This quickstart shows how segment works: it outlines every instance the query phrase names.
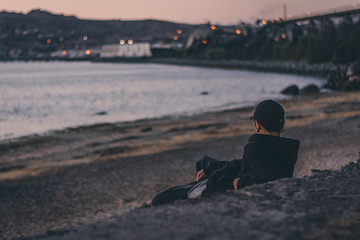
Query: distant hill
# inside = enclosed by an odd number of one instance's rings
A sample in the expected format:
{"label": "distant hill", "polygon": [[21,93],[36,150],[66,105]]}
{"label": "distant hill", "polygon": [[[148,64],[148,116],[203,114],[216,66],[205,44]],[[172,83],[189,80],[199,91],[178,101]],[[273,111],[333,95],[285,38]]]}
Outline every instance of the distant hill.
{"label": "distant hill", "polygon": [[[11,48],[18,47],[26,49],[39,47],[47,41],[47,39],[51,39],[52,44],[72,45],[73,44],[84,44],[89,45],[94,44],[113,43],[117,42],[121,39],[132,39],[135,41],[172,41],[174,35],[177,35],[177,30],[181,28],[182,32],[179,36],[178,41],[184,41],[197,29],[208,27],[208,25],[194,25],[155,20],[139,20],[133,21],[111,20],[92,20],[80,19],[74,16],[59,15],[38,9],[33,10],[26,14],[9,12],[4,11],[0,13],[0,48]],[[85,42],[83,38],[86,34],[87,38]]]}

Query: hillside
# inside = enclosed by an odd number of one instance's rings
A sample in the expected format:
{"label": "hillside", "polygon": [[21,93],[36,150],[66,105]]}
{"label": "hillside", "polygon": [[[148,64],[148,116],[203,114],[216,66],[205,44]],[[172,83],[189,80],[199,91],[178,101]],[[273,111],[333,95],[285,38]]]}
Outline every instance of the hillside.
{"label": "hillside", "polygon": [[[46,11],[39,10],[33,10],[26,14],[9,12],[0,12],[0,49],[14,48],[27,49],[46,47],[49,38],[52,44],[59,45],[64,45],[67,47],[84,44],[88,45],[118,42],[121,39],[133,39],[136,41],[171,41],[179,28],[182,30],[179,41],[186,39],[195,29],[204,27],[206,25],[193,25],[178,23],[155,20],[138,20],[134,21],[112,20],[92,20],[80,19],[74,16],[57,15]],[[83,36],[87,36],[85,41]]]}

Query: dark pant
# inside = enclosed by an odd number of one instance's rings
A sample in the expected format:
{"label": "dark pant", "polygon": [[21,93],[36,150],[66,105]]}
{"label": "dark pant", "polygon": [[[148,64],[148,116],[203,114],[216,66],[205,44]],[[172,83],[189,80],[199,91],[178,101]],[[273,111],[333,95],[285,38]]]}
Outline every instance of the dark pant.
{"label": "dark pant", "polygon": [[[187,199],[187,195],[189,191],[193,186],[199,182],[200,181],[195,181],[188,184],[179,186],[173,187],[167,190],[157,193],[152,200],[152,205],[159,205],[164,204],[171,203],[177,200],[186,199]],[[219,161],[215,159],[205,155],[200,160],[196,162],[196,172],[197,172],[204,168],[209,166],[211,162],[217,161]]]}
{"label": "dark pant", "polygon": [[202,193],[203,196],[214,193],[218,192],[222,192],[228,190],[234,190],[233,182],[237,175],[241,169],[241,167],[233,163],[231,163],[211,173],[208,179],[207,183],[206,188]]}

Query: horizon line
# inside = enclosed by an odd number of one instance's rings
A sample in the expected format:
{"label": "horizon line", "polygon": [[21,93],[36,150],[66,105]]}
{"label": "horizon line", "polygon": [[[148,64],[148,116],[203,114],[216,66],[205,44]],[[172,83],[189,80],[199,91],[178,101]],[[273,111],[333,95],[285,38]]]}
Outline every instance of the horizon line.
{"label": "horizon line", "polygon": [[[212,24],[212,21],[210,21],[204,20],[204,22],[194,23],[184,22],[173,20],[169,20],[153,18],[140,18],[142,19],[137,18],[131,19],[111,18],[91,18],[81,17],[75,14],[67,14],[60,12],[53,11],[48,9],[40,8],[33,8],[28,11],[19,11],[15,10],[1,9],[0,12],[4,12],[11,13],[27,15],[31,12],[34,11],[38,11],[50,13],[50,14],[68,17],[74,17],[80,20],[101,21],[153,21],[158,21],[169,22],[186,25],[201,25],[208,24],[208,23]],[[214,25],[224,25],[222,26],[237,25],[235,24],[226,24],[223,23]],[[251,22],[243,21],[239,21],[242,23],[249,23]]]}

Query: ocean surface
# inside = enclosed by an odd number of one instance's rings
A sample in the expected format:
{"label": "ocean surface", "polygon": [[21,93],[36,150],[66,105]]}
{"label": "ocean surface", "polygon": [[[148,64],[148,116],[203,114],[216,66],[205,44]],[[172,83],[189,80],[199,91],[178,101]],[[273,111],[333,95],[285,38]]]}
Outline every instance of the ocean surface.
{"label": "ocean surface", "polygon": [[229,70],[150,64],[145,64],[70,62],[9,62],[0,64],[0,140],[8,139],[33,134],[42,134],[49,131],[99,123],[129,121],[147,118],[196,114],[202,112],[253,105],[260,101],[268,98],[279,99],[287,98],[279,92],[289,84],[296,84],[300,87],[310,83],[320,86],[325,83],[325,79],[284,74],[270,73],[236,70]]}

